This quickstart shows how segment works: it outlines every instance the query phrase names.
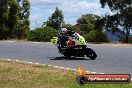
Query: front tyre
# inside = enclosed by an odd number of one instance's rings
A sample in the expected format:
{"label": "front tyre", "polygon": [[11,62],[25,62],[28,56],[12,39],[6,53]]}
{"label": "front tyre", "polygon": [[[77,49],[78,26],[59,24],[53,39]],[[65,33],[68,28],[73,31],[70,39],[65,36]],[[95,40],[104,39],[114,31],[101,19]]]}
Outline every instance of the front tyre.
{"label": "front tyre", "polygon": [[97,55],[94,50],[93,50],[90,48],[86,48],[86,52],[85,50],[86,54],[86,56],[90,58],[91,60],[95,60],[97,56]]}

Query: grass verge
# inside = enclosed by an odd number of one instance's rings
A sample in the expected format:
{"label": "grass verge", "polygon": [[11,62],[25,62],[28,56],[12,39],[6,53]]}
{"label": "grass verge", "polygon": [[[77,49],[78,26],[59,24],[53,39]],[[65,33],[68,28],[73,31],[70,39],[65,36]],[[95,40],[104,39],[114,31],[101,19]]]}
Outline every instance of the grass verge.
{"label": "grass verge", "polygon": [[130,84],[87,84],[82,86],[77,84],[75,78],[76,80],[76,73],[72,71],[60,69],[52,68],[54,67],[49,67],[46,65],[40,65],[28,64],[20,62],[8,61],[0,60],[0,88],[132,88],[132,83]]}

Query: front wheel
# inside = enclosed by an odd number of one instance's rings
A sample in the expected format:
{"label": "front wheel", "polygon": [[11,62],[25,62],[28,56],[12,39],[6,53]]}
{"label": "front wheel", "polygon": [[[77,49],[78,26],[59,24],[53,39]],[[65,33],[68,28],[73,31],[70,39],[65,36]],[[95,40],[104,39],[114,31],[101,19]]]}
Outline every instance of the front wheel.
{"label": "front wheel", "polygon": [[86,52],[85,50],[86,54],[86,56],[90,58],[91,60],[95,60],[97,56],[97,55],[94,50],[93,50],[90,48],[86,48]]}

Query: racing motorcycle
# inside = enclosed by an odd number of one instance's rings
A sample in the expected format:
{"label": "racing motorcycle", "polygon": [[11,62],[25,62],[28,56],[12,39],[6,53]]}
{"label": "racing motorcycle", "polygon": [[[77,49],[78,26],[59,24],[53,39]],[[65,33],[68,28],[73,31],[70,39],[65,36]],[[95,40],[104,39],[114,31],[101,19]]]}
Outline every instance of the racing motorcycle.
{"label": "racing motorcycle", "polygon": [[73,34],[70,36],[69,36],[67,41],[66,42],[64,47],[61,47],[60,40],[58,37],[53,37],[53,39],[51,39],[51,41],[54,45],[58,47],[59,51],[59,53],[60,53],[67,57],[67,58],[71,58],[71,56],[78,57],[85,57],[85,55],[91,59],[91,60],[95,60],[97,56],[97,55],[94,50],[93,50],[88,46],[87,45],[85,40],[79,33],[75,33]]}

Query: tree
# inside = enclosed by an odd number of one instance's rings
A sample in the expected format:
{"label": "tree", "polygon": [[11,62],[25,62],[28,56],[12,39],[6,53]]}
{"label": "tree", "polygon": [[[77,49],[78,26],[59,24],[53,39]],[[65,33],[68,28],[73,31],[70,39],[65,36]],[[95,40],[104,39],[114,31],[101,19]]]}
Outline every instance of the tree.
{"label": "tree", "polygon": [[52,27],[52,22],[51,17],[49,17],[47,22],[45,22],[44,21],[43,26],[49,27]]}
{"label": "tree", "polygon": [[106,20],[104,21],[104,25],[107,29],[112,31],[116,29],[117,29],[121,30],[125,32],[125,43],[128,43],[129,42],[129,38],[130,32],[132,29],[132,1],[130,0],[100,0],[100,2],[102,6],[103,9],[106,5],[108,5],[111,11],[115,13],[115,14],[111,16],[112,15],[106,15],[105,18]]}
{"label": "tree", "polygon": [[43,24],[50,27],[52,27],[57,30],[60,29],[61,25],[64,23],[64,19],[62,11],[58,8],[56,6],[55,12],[51,15],[53,16],[49,17],[48,21],[45,23]]}
{"label": "tree", "polygon": [[9,37],[11,37],[12,38],[16,36],[14,34],[17,27],[17,25],[19,18],[18,13],[19,9],[19,5],[17,4],[16,0],[11,0],[9,4],[9,17],[8,22],[9,32],[8,30]]}
{"label": "tree", "polygon": [[7,34],[8,30],[7,24],[8,18],[8,0],[0,0],[0,39],[6,39],[8,35],[7,36],[8,32]]}
{"label": "tree", "polygon": [[19,17],[20,15],[19,28],[19,37],[21,38],[25,38],[26,36],[26,32],[31,29],[30,28],[29,26],[30,26],[29,16],[30,14],[30,4],[29,0],[22,0],[22,6],[20,10]]}
{"label": "tree", "polygon": [[77,30],[75,26],[68,23],[69,24],[63,24],[62,28],[68,28],[66,29],[74,32],[77,31]]}
{"label": "tree", "polygon": [[84,14],[86,15],[82,15],[81,18],[77,19],[77,22],[76,27],[78,32],[83,35],[86,40],[90,42],[108,42],[107,39],[106,35],[102,32],[102,26],[97,27],[97,21],[101,19],[101,17],[97,15],[93,14]]}
{"label": "tree", "polygon": [[29,30],[30,21],[29,20],[30,10],[29,12],[30,6],[30,2],[27,0],[0,0],[0,39],[14,38],[18,37],[18,33],[19,35],[19,37],[22,38],[22,37],[25,38],[26,32],[28,30]]}
{"label": "tree", "polygon": [[77,19],[77,24],[78,30],[79,28],[82,32],[83,30],[83,33],[87,33],[92,30],[94,29],[96,20],[100,18],[101,17],[93,14],[84,14],[86,15],[82,15],[81,18]]}
{"label": "tree", "polygon": [[102,31],[98,30],[92,30],[88,33],[83,35],[85,39],[89,42],[108,42],[107,37]]}

